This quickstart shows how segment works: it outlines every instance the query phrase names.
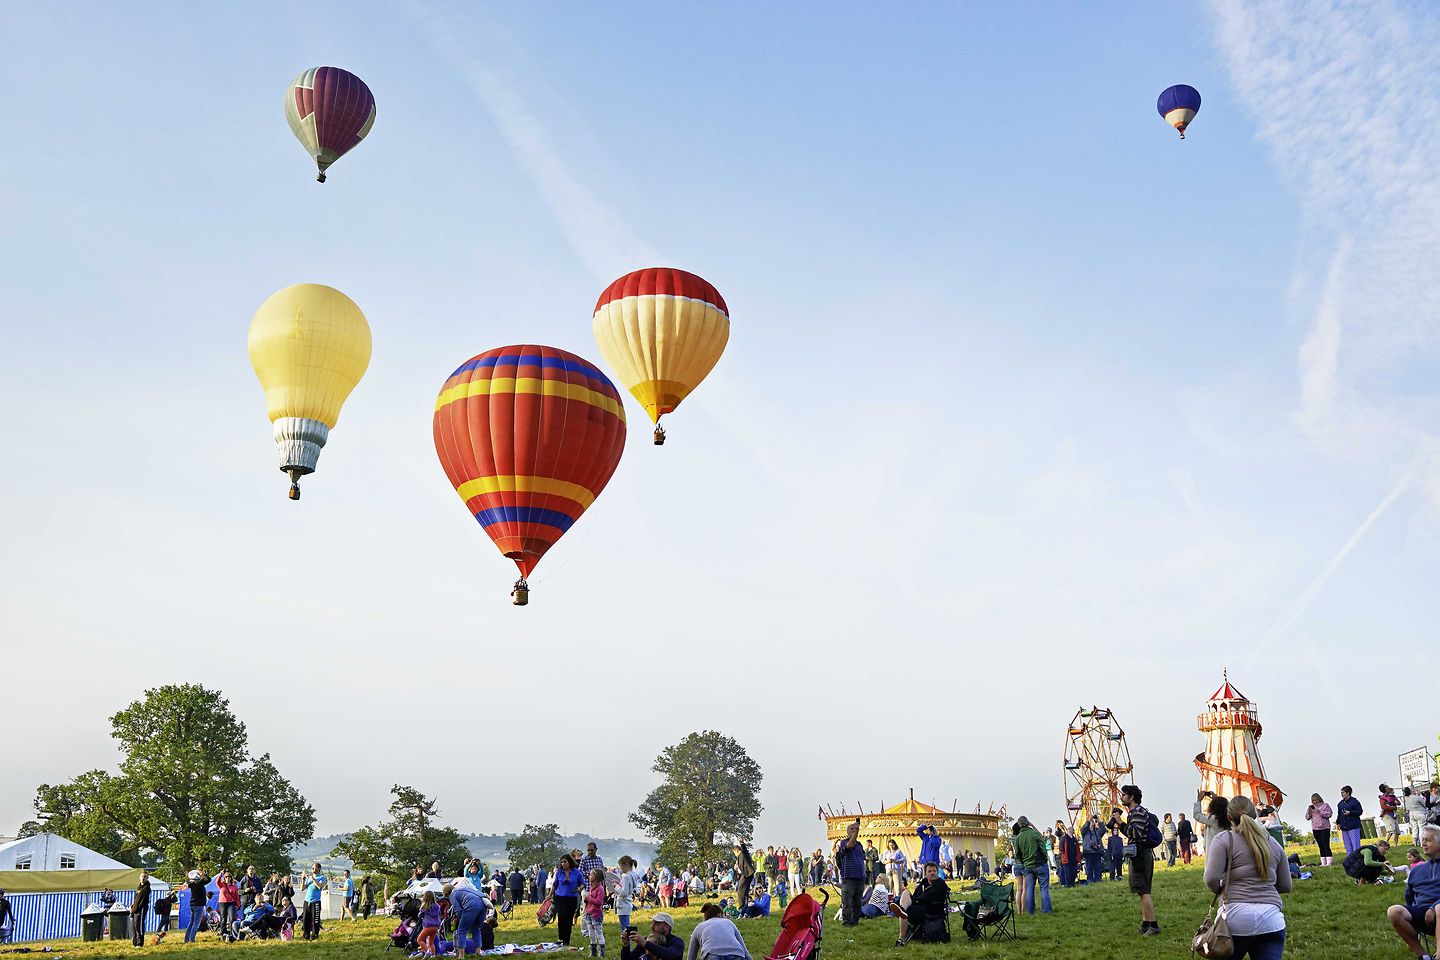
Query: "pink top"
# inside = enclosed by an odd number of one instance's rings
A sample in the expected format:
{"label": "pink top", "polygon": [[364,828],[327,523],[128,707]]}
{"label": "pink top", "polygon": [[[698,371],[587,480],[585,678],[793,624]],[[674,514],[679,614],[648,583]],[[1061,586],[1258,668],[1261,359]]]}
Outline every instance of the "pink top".
{"label": "pink top", "polygon": [[606,898],[605,884],[603,882],[592,885],[585,894],[584,903],[585,915],[591,919],[602,920]]}
{"label": "pink top", "polygon": [[238,902],[237,886],[232,882],[217,883],[218,901],[222,903],[234,903]]}
{"label": "pink top", "polygon": [[1331,806],[1323,802],[1317,805],[1311,804],[1308,809],[1307,813],[1312,830],[1327,830],[1331,828],[1331,820],[1333,813]]}

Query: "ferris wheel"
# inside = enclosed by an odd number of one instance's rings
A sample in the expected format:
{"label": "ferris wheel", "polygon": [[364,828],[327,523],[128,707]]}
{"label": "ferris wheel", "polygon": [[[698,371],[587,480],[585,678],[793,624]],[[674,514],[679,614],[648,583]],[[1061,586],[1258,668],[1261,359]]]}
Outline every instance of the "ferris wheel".
{"label": "ferris wheel", "polygon": [[1064,785],[1071,828],[1076,828],[1088,818],[1108,819],[1110,807],[1119,806],[1120,786],[1133,782],[1133,769],[1124,732],[1109,708],[1092,707],[1078,709],[1068,728],[1064,756]]}

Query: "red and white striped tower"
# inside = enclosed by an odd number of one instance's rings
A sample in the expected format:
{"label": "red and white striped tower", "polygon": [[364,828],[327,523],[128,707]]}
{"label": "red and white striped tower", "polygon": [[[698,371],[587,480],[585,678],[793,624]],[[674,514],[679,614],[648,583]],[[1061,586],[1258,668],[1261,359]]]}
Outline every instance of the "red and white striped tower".
{"label": "red and white striped tower", "polygon": [[1198,729],[1207,735],[1206,751],[1197,755],[1194,762],[1201,775],[1202,788],[1226,797],[1247,796],[1258,806],[1267,805],[1280,806],[1284,798],[1283,792],[1266,779],[1257,744],[1262,732],[1255,706],[1229,683],[1227,670],[1222,686],[1208,699],[1205,711],[1198,716]]}

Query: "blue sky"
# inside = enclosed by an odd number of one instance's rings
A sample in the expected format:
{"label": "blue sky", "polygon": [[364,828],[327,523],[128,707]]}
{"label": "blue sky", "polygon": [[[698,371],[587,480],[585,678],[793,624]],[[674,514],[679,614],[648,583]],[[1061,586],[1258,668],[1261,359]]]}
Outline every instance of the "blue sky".
{"label": "blue sky", "polygon": [[[1061,735],[1080,704],[1114,708],[1155,808],[1176,810],[1194,794],[1195,717],[1224,667],[1261,708],[1268,772],[1292,797],[1395,777],[1394,756],[1435,736],[1395,722],[1439,614],[1438,297],[1428,279],[1440,247],[1440,181],[1429,152],[1440,118],[1435,12],[1422,4],[1251,4],[809,5],[355,4],[354,9],[8,4],[0,51],[0,247],[3,341],[0,607],[11,715],[45,714],[44,732],[11,730],[0,832],[27,815],[34,785],[114,762],[104,720],[146,685],[193,680],[224,689],[256,741],[314,801],[324,832],[376,818],[395,780],[431,791],[457,826],[494,832],[545,820],[599,834],[625,833],[658,751],[691,730],[714,727],[738,737],[767,770],[759,842],[816,843],[815,804],[958,798],[1051,819],[1061,811]],[[631,404],[631,445],[604,496],[538,569],[530,608],[507,605],[512,570],[459,505],[433,455],[429,416],[441,381],[465,358],[507,342],[545,342],[600,360],[588,328],[595,296],[614,276],[655,262],[691,269],[717,284],[734,316],[727,356],[653,449]],[[336,285],[363,307],[374,330],[375,354],[298,506],[287,502],[244,341],[251,313],[273,290],[302,280]],[[297,71],[323,63],[356,71],[378,98],[374,131],[320,186],[284,122],[280,95]],[[1183,144],[1154,112],[1158,91],[1180,81],[1200,88],[1205,104]],[[416,737],[445,740],[454,715],[473,719],[472,764],[416,765]],[[904,731],[938,710],[954,733],[923,753]]]}

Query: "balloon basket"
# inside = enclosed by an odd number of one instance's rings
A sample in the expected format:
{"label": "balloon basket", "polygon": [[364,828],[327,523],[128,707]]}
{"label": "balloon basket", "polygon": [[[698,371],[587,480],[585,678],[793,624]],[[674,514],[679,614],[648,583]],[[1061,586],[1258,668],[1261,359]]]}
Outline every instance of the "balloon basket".
{"label": "balloon basket", "polygon": [[297,484],[291,484],[288,493],[288,498],[293,501],[298,501],[301,497],[301,491]]}
{"label": "balloon basket", "polygon": [[513,605],[518,606],[523,606],[528,605],[529,595],[528,584],[523,580],[516,583],[512,590],[511,596]]}
{"label": "balloon basket", "polygon": [[666,439],[666,434],[664,428],[657,425],[653,434],[653,443],[657,446],[663,446]]}

